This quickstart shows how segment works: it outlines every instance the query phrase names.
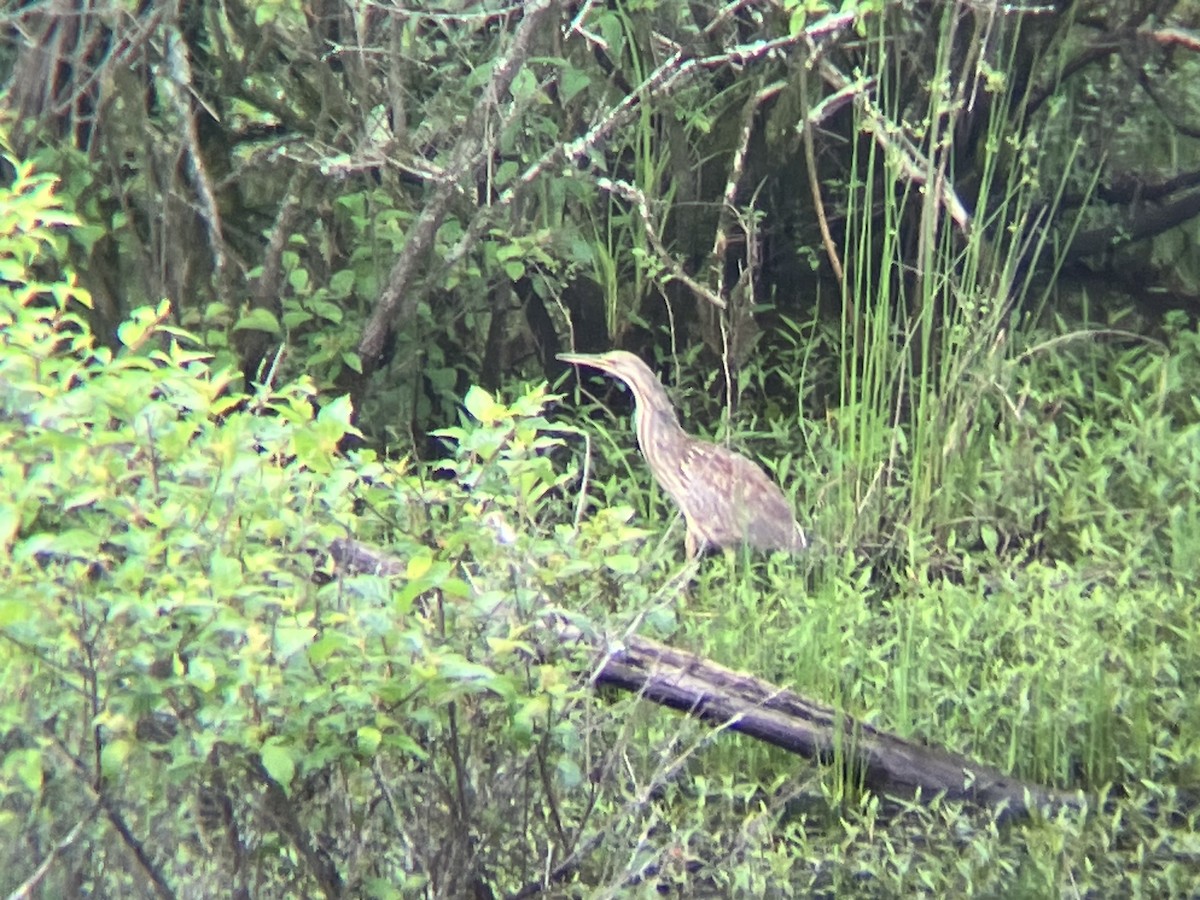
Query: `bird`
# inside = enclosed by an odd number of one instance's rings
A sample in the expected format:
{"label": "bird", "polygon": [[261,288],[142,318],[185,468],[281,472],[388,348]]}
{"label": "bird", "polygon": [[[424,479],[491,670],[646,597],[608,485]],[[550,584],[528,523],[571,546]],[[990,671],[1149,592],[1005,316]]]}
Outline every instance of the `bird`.
{"label": "bird", "polygon": [[635,402],[634,423],[637,442],[655,480],[681,510],[686,524],[685,549],[689,561],[711,548],[730,549],[746,545],[759,550],[797,553],[808,548],[809,542],[780,487],[756,464],[740,453],[685,433],[663,386],[645,361],[627,351],[615,350],[599,354],[565,353],[556,357],[563,362],[595,368],[622,381],[631,391]]}

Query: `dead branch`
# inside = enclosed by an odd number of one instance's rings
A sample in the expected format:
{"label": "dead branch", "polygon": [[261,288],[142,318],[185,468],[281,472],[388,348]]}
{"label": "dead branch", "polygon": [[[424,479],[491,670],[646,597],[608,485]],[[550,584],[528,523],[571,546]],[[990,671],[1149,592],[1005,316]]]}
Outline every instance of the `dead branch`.
{"label": "dead branch", "polygon": [[[862,775],[865,786],[879,794],[928,802],[939,796],[995,809],[1007,818],[1028,816],[1038,809],[1079,805],[1081,797],[1015,779],[997,769],[958,754],[905,739],[787,689],[659,642],[635,636],[615,638],[594,632],[554,617],[549,619],[555,644],[582,643],[591,646],[601,657],[591,676],[594,683],[630,691],[658,704],[686,713],[719,728],[734,730],[821,763],[832,763],[841,758]],[[389,555],[348,538],[332,542],[330,551],[338,565],[351,574],[403,572],[404,564]]]}

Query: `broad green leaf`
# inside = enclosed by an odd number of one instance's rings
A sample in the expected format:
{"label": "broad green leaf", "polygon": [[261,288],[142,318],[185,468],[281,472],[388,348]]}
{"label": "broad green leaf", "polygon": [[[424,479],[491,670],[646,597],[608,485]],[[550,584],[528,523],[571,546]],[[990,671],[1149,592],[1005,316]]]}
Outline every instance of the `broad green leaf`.
{"label": "broad green leaf", "polygon": [[429,754],[415,741],[408,734],[392,731],[385,739],[388,746],[422,761],[429,759]]}
{"label": "broad green leaf", "polygon": [[319,665],[331,658],[333,654],[347,645],[348,641],[345,636],[333,631],[326,631],[319,639],[312,643],[308,650],[309,658],[314,665]]}
{"label": "broad green leaf", "polygon": [[217,551],[209,557],[210,581],[212,590],[219,596],[233,595],[242,584],[244,579],[241,565],[237,560],[224,555]]}
{"label": "broad green leaf", "polygon": [[368,756],[373,756],[376,752],[382,740],[382,733],[379,729],[369,726],[363,726],[358,729],[356,736],[357,745],[360,752]]}
{"label": "broad green leaf", "polygon": [[105,744],[101,752],[101,770],[107,775],[112,776],[116,775],[122,771],[134,747],[133,741],[123,738],[118,738],[109,741]]}
{"label": "broad green leaf", "polygon": [[513,716],[512,723],[514,732],[523,738],[528,738],[533,735],[539,724],[543,723],[549,711],[549,697],[543,693],[524,701]]}
{"label": "broad green leaf", "polygon": [[985,547],[990,553],[995,554],[997,550],[999,542],[999,537],[995,528],[989,524],[985,523],[980,525],[980,536]]}
{"label": "broad green leaf", "polygon": [[286,792],[290,793],[290,785],[295,773],[295,763],[289,750],[276,738],[271,738],[263,746],[260,753],[261,762],[268,773]]}
{"label": "broad green leaf", "polygon": [[452,654],[439,660],[439,671],[442,676],[452,680],[469,681],[495,681],[498,677],[496,672],[487,666],[471,662],[456,654]]}
{"label": "broad green leaf", "polygon": [[606,566],[612,571],[617,574],[629,576],[635,575],[638,572],[640,565],[638,558],[630,554],[617,554],[606,557],[604,561]]}
{"label": "broad green leaf", "polygon": [[580,92],[588,87],[590,83],[590,78],[586,71],[569,66],[562,71],[560,85],[562,102],[568,102]]}
{"label": "broad green leaf", "polygon": [[478,386],[472,386],[467,392],[463,400],[464,407],[471,416],[483,425],[490,425],[503,418],[507,412],[506,408],[497,402],[489,392]]}
{"label": "broad green leaf", "polygon": [[15,749],[4,757],[3,770],[6,776],[13,775],[32,793],[37,794],[41,792],[43,785],[43,761],[41,749],[33,748]]}
{"label": "broad green leaf", "polygon": [[217,677],[215,668],[209,660],[201,657],[192,659],[187,663],[187,681],[205,693],[211,692],[216,686]]}
{"label": "broad green leaf", "polygon": [[254,10],[254,20],[255,26],[260,28],[263,26],[273,22],[278,17],[281,4],[278,0],[259,0]]}
{"label": "broad green leaf", "polygon": [[271,311],[261,307],[252,310],[247,314],[241,317],[233,327],[232,331],[251,330],[262,331],[272,335],[281,335],[281,330],[278,320]]}
{"label": "broad green leaf", "polygon": [[340,299],[344,298],[350,295],[354,287],[355,279],[355,272],[351,269],[341,269],[333,274],[329,283],[329,290],[330,296]]}
{"label": "broad green leaf", "polygon": [[27,602],[3,598],[0,602],[0,629],[28,620],[34,614],[35,608]]}
{"label": "broad green leaf", "polygon": [[303,651],[311,645],[316,633],[316,629],[309,627],[279,626],[274,629],[274,640],[277,656],[281,661],[285,661],[297,653]]}
{"label": "broad green leaf", "polygon": [[128,348],[133,348],[138,346],[142,343],[154,324],[152,320],[141,318],[123,321],[117,328],[117,336],[122,345]]}
{"label": "broad green leaf", "polygon": [[426,553],[421,553],[410,557],[406,565],[406,578],[410,581],[418,581],[426,577],[430,571],[433,565],[433,560],[432,556]]}
{"label": "broad green leaf", "polygon": [[448,597],[465,599],[471,597],[473,592],[471,587],[465,580],[455,577],[438,578],[437,585],[442,592]]}
{"label": "broad green leaf", "polygon": [[307,270],[302,268],[297,268],[288,273],[288,281],[294,292],[301,295],[307,291],[309,284],[309,274]]}

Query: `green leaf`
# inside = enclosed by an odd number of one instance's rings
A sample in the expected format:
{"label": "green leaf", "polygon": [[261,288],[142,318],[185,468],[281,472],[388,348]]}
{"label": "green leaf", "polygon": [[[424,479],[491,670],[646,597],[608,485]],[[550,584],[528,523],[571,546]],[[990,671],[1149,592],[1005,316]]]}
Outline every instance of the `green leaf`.
{"label": "green leaf", "polygon": [[337,299],[342,299],[348,297],[354,289],[355,277],[355,272],[351,269],[341,269],[333,274],[330,279],[328,291],[331,296]]}
{"label": "green leaf", "polygon": [[290,285],[296,293],[302,293],[306,292],[309,284],[309,274],[307,270],[303,269],[295,269],[288,273],[288,280]]}
{"label": "green leaf", "polygon": [[353,404],[349,394],[344,394],[325,404],[317,415],[317,422],[324,424],[334,423],[342,428],[342,434],[353,430],[352,420],[353,412]]}
{"label": "green leaf", "polygon": [[316,629],[309,627],[279,626],[274,630],[274,641],[277,655],[280,660],[286,660],[306,649],[311,645],[316,634]]}
{"label": "green leaf", "polygon": [[312,643],[308,650],[309,659],[315,665],[319,665],[331,658],[336,651],[346,646],[349,642],[345,636],[333,631],[326,631],[319,639]]}
{"label": "green leaf", "polygon": [[446,597],[466,599],[472,596],[473,592],[471,585],[461,578],[453,577],[439,578],[437,585]]}
{"label": "green leaf", "polygon": [[433,559],[431,555],[427,553],[420,553],[411,557],[406,564],[406,578],[410,581],[417,581],[423,579],[429,572],[433,565]]}
{"label": "green leaf", "polygon": [[521,244],[517,243],[498,245],[496,248],[496,256],[497,260],[503,263],[518,259],[524,255],[525,251]]}
{"label": "green leaf", "polygon": [[493,396],[486,390],[478,386],[472,386],[467,392],[463,400],[464,407],[470,415],[482,424],[487,425],[493,424],[506,416],[508,410],[501,404],[497,403]]}
{"label": "green leaf", "polygon": [[410,756],[423,761],[428,759],[429,755],[418,743],[405,733],[392,731],[386,739],[388,746]]}
{"label": "green leaf", "polygon": [[995,528],[991,525],[985,523],[980,526],[980,533],[982,541],[985,547],[990,553],[995,554],[997,550],[999,542],[998,534]]}
{"label": "green leaf", "polygon": [[154,325],[154,321],[144,318],[137,318],[124,321],[117,327],[117,335],[121,344],[129,349],[140,345]]}
{"label": "green leaf", "polygon": [[123,770],[130,754],[134,747],[133,742],[123,738],[119,738],[110,741],[105,744],[101,752],[101,770],[107,775],[115,775]]}
{"label": "green leaf", "polygon": [[315,318],[309,311],[299,308],[291,308],[283,313],[283,326],[289,330],[293,330],[311,321]]}
{"label": "green leaf", "polygon": [[290,793],[289,788],[295,774],[295,764],[290,752],[279,738],[271,738],[263,746],[260,755],[262,764],[272,779]]}
{"label": "green leaf", "polygon": [[373,756],[376,752],[382,740],[382,732],[377,728],[369,726],[363,726],[358,729],[356,737],[357,746],[360,752],[367,756]]}
{"label": "green leaf", "polygon": [[269,0],[261,0],[255,7],[254,16],[255,26],[261,28],[262,26],[272,22],[277,18],[280,4]]}
{"label": "green leaf", "polygon": [[646,625],[649,630],[661,634],[672,634],[678,629],[679,625],[674,611],[661,604],[653,607],[646,616]]}
{"label": "green leaf", "polygon": [[278,335],[282,333],[278,320],[272,312],[264,308],[257,308],[252,310],[246,315],[241,317],[233,327],[233,331],[248,330],[262,331],[272,335]]}
{"label": "green leaf", "polygon": [[440,659],[439,669],[441,675],[451,680],[482,681],[492,682],[498,679],[497,673],[489,667],[472,662],[455,654]]}
{"label": "green leaf", "polygon": [[539,723],[544,722],[549,711],[549,697],[543,693],[527,700],[519,707],[512,720],[513,731],[519,736],[526,739],[532,737]]}
{"label": "green leaf", "polygon": [[211,586],[214,593],[220,596],[232,595],[243,584],[243,574],[241,566],[238,560],[228,557],[216,551],[209,557]]}
{"label": "green leaf", "polygon": [[524,653],[534,656],[536,652],[534,647],[529,642],[508,638],[494,637],[488,636],[487,641],[490,650],[498,657],[508,656],[517,653]]}
{"label": "green leaf", "polygon": [[34,610],[28,603],[10,599],[0,600],[0,629],[28,620],[32,617]]}
{"label": "green leaf", "polygon": [[43,784],[43,773],[42,752],[36,748],[15,749],[4,757],[3,769],[6,779],[15,776],[31,793],[40,794]]}
{"label": "green leaf", "polygon": [[202,658],[195,658],[190,660],[187,666],[187,682],[193,685],[206,694],[212,691],[216,685],[217,677],[215,668],[209,660]]}
{"label": "green leaf", "polygon": [[586,71],[567,66],[562,72],[560,85],[562,102],[569,102],[579,93],[590,85],[590,78]]}
{"label": "green leaf", "polygon": [[616,554],[605,558],[605,565],[616,574],[628,576],[636,575],[640,567],[640,563],[637,557],[629,554]]}

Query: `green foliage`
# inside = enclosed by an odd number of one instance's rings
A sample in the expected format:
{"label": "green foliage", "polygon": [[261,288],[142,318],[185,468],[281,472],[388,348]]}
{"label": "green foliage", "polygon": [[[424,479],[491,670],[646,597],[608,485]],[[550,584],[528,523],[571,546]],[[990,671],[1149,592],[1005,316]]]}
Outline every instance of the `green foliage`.
{"label": "green foliage", "polygon": [[[2,505],[5,596],[2,609],[4,683],[21,689],[5,695],[3,744],[18,762],[7,756],[3,821],[9,878],[30,874],[18,861],[53,842],[60,825],[90,822],[80,844],[115,866],[113,889],[121,889],[124,855],[140,843],[162,872],[195,856],[200,846],[155,847],[154,828],[181,836],[195,816],[190,799],[212,766],[240,772],[259,759],[268,775],[259,785],[287,792],[313,723],[285,715],[272,699],[293,674],[310,673],[294,685],[300,696],[318,682],[304,656],[323,624],[315,612],[311,547],[329,541],[349,514],[348,486],[373,466],[338,462],[334,450],[348,428],[348,405],[333,403],[313,417],[309,390],[297,385],[273,395],[245,398],[228,392],[229,373],[212,370],[185,334],[166,324],[167,306],[139,311],[119,328],[120,351],[97,348],[74,309],[81,296],[68,276],[45,284],[21,279],[0,298],[6,325],[0,367],[5,498]],[[54,243],[48,224],[64,219],[49,189],[28,193],[21,177],[0,206],[20,210],[25,232],[13,249]],[[111,826],[137,820],[140,833],[118,841]],[[90,872],[77,847],[71,850],[77,871]],[[52,261],[25,256],[26,272]],[[92,818],[96,805],[109,809],[106,819]]]}
{"label": "green foliage", "polygon": [[[638,595],[640,531],[627,526],[630,510],[611,509],[571,525],[555,513],[569,479],[555,463],[563,439],[540,412],[549,397],[537,389],[508,404],[477,388],[466,396],[464,423],[441,432],[454,454],[436,474],[337,450],[352,428],[346,399],[314,408],[312,388],[302,383],[246,397],[166,320],[168,309],[140,310],[119,328],[120,351],[98,348],[71,307],[81,296],[65,275],[32,289],[24,278],[1,297],[6,326],[0,354],[0,467],[4,480],[0,622],[0,844],[6,848],[0,884],[8,892],[32,876],[51,894],[83,882],[99,892],[136,893],[148,877],[164,891],[210,894],[235,886],[254,895],[441,892],[458,897],[479,881],[512,891],[606,834],[633,847],[645,822],[646,788],[588,774],[614,771],[621,717],[601,716],[585,681],[591,666],[570,641],[559,647],[560,615],[588,634],[619,594]],[[12,246],[31,264],[54,270],[52,223],[65,222],[47,183],[26,170],[5,201],[23,225]],[[384,575],[331,569],[329,549],[349,532],[390,544],[397,554]],[[592,878],[623,880],[622,869],[588,862]],[[652,776],[662,761],[650,751],[644,770]],[[45,850],[70,833],[55,856]]]}
{"label": "green foliage", "polygon": [[[974,4],[786,3],[706,19],[706,6],[614,1],[547,32],[474,134],[469,123],[521,17],[422,9],[394,22],[347,8],[327,19],[292,1],[216,7],[152,33],[143,70],[76,68],[74,88],[104,86],[94,122],[56,122],[39,155],[64,185],[17,162],[0,208],[0,742],[0,889],[13,890],[46,859],[45,893],[132,894],[149,874],[178,893],[428,895],[516,892],[554,872],[563,894],[908,895],[1187,895],[1196,883],[1195,798],[1200,778],[1197,621],[1200,337],[1191,322],[1168,318],[1154,340],[1045,314],[1075,301],[1053,283],[1097,186],[1120,187],[1099,165],[1079,166],[1080,147],[1103,143],[1128,170],[1147,145],[1174,164],[1195,154],[1162,105],[1126,102],[1167,64],[1078,65],[1079,29],[1058,10],[988,12]],[[532,355],[513,293],[563,338],[585,318],[568,289],[580,277],[599,284],[608,339],[665,322],[677,354],[668,370],[689,427],[760,457],[789,491],[822,547],[802,561],[722,557],[682,567],[673,508],[651,483],[624,422],[566,427],[547,418],[545,390],[464,391],[487,357],[513,375]],[[638,629],[672,633],[674,641],[804,691],[889,729],[973,755],[1031,780],[1088,793],[1089,808],[1011,827],[949,804],[899,805],[872,795],[841,764],[820,769],[637,703],[585,690],[595,665],[573,636]],[[433,466],[338,451],[355,432],[350,402],[330,390],[342,373],[364,371],[357,340],[422,217],[443,192],[456,198],[401,289],[392,368],[355,420],[406,448],[432,429],[449,456]],[[765,326],[758,344],[730,341],[734,314],[688,314],[672,264],[712,286],[714,230],[735,220],[746,235],[747,310]],[[231,365],[238,342],[255,333],[286,349],[273,389],[246,395]],[[813,173],[795,146],[811,112],[832,99],[823,63],[862,74],[861,90],[822,120]],[[761,227],[773,264],[841,257],[846,270],[833,299],[810,279],[789,282],[749,255]],[[349,534],[396,552],[379,573],[335,568],[329,549]],[[837,8],[859,16],[842,36],[754,53]],[[1154,258],[1191,278],[1187,234],[1160,238]],[[185,38],[194,79],[153,55]],[[1087,26],[1087,54],[1106,6],[1063,6]],[[592,145],[579,137],[625,108],[630,114]],[[580,440],[599,434],[581,471],[567,463]],[[814,238],[817,213],[834,225],[832,249]],[[799,185],[807,172],[826,207],[816,211]],[[1164,73],[1183,91],[1193,60]],[[1074,86],[1033,101],[1058,76]],[[965,226],[943,185],[968,206]]]}
{"label": "green foliage", "polygon": [[[895,896],[913,893],[1052,896],[1067,893],[1180,890],[1197,872],[1188,848],[1197,778],[1197,723],[1187,704],[1197,687],[1195,524],[1190,498],[1198,477],[1194,383],[1200,371],[1194,328],[1169,320],[1163,344],[1109,328],[1078,330],[1042,315],[1053,293],[1033,272],[1057,273],[1062,257],[1037,224],[1072,190],[1085,197],[1095,189],[1098,170],[1077,171],[1078,142],[1065,147],[1052,170],[1034,150],[1060,126],[1040,118],[1029,130],[1011,127],[1024,102],[1000,72],[971,88],[996,95],[974,154],[956,153],[949,139],[970,109],[964,83],[949,77],[951,35],[945,21],[930,47],[938,66],[928,95],[887,64],[894,35],[881,31],[868,39],[869,73],[885,115],[857,106],[862,132],[898,121],[932,145],[924,185],[939,184],[938,164],[977,199],[966,234],[948,221],[947,200],[932,188],[906,191],[896,143],[860,141],[848,183],[830,188],[849,214],[843,320],[790,326],[797,338],[764,364],[736,367],[738,407],[727,438],[775,467],[828,552],[811,563],[772,562],[766,569],[726,558],[705,561],[680,620],[685,642],[722,660],[801,689],[906,734],[962,750],[1035,782],[1090,790],[1103,815],[1059,816],[1012,834],[957,809],[885,811],[835,765],[801,793],[814,816],[796,824],[771,800],[757,810],[785,827],[730,870],[725,852],[699,836],[678,803],[673,859],[710,860],[740,887],[787,884],[790,890]],[[591,488],[605,503],[631,497],[640,515],[664,528],[675,514],[631,452],[629,427],[592,422],[601,456]],[[703,774],[739,772],[764,789],[788,763],[777,753],[728,740],[690,770],[697,792],[720,824],[738,787],[703,793]],[[712,437],[724,377],[685,350],[668,370],[689,429]],[[815,387],[832,398],[820,421],[787,422]],[[759,394],[783,399],[769,440],[756,431]],[[702,863],[672,883],[694,887],[713,875]],[[1063,225],[1068,236],[1081,220],[1072,212]],[[778,881],[761,881],[767,858]]]}
{"label": "green foliage", "polygon": [[[1009,829],[980,814],[943,804],[897,808],[864,791],[837,766],[811,773],[809,782],[775,784],[796,765],[783,754],[725,737],[689,768],[690,795],[674,805],[681,843],[670,857],[703,862],[674,882],[695,889],[709,877],[752,894],[775,889],[888,897],[912,894],[1053,896],[1131,891],[1171,894],[1194,882],[1194,795],[1200,780],[1200,721],[1193,710],[1200,662],[1194,525],[1188,492],[1200,460],[1192,385],[1200,370],[1196,330],[1176,321],[1164,345],[1084,336],[1036,345],[1006,373],[1007,396],[996,391],[979,406],[1001,401],[980,467],[942,485],[961,505],[962,519],[945,524],[946,551],[898,573],[842,554],[799,562],[710,558],[689,591],[675,643],[701,647],[714,658],[828,700],[889,730],[963,751],[1032,782],[1088,791],[1088,809]],[[771,829],[771,839],[739,844],[708,840],[733,813],[742,785],[712,783],[732,771],[763,791],[747,820]],[[632,481],[623,474],[632,439],[626,428],[590,424],[617,474],[598,488],[645,498],[645,467],[636,459]],[[687,829],[695,804],[708,809],[712,825],[704,837]],[[649,515],[665,525],[670,507],[639,502]],[[837,450],[819,445],[818,460]]]}

